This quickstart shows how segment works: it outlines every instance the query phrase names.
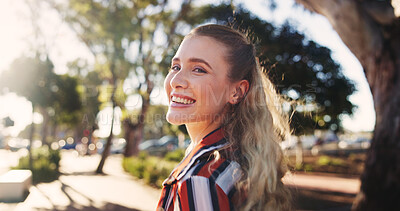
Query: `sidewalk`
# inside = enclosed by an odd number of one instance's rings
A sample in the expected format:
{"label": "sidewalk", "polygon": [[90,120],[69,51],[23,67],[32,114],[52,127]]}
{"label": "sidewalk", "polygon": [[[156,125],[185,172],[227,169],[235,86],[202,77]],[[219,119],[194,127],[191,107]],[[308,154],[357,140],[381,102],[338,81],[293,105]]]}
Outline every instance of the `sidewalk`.
{"label": "sidewalk", "polygon": [[337,211],[350,211],[353,202],[360,188],[360,180],[356,178],[350,178],[339,175],[325,174],[315,174],[298,173],[286,176],[283,181],[291,189],[293,196],[293,203],[297,211],[314,210]]}
{"label": "sidewalk", "polygon": [[290,175],[286,175],[283,180],[286,185],[298,188],[329,192],[335,192],[347,194],[356,194],[359,192],[361,183],[359,179],[355,178],[351,178],[339,177],[336,175],[327,175],[329,174],[323,175],[313,174],[299,173]]}
{"label": "sidewalk", "polygon": [[14,210],[18,211],[41,210],[100,210],[118,210],[122,211],[129,210],[154,210],[159,198],[160,191],[143,184],[139,181],[135,180],[129,175],[123,171],[121,164],[121,155],[113,155],[107,158],[104,168],[105,175],[97,175],[93,174],[100,160],[100,156],[96,155],[83,157],[79,157],[70,152],[65,152],[62,154],[61,167],[61,171],[63,174],[58,180],[51,183],[47,183],[39,184],[30,188],[30,192],[27,198],[22,203],[0,203],[0,211],[5,211]]}
{"label": "sidewalk", "polygon": [[[100,155],[80,157],[76,155],[71,151],[67,151],[62,153],[61,168],[62,175],[58,180],[51,183],[45,183],[39,184],[30,188],[30,193],[26,199],[20,203],[0,203],[0,211],[58,210],[76,211],[115,210],[119,211],[136,210],[154,210],[161,190],[150,187],[142,183],[123,171],[121,164],[122,155],[113,155],[107,158],[104,168],[105,175],[95,175],[94,172],[100,160]],[[328,210],[347,210],[359,189],[360,185],[360,180],[353,178],[343,178],[332,175],[317,175],[313,174],[295,173],[297,174],[287,175],[284,179],[284,183],[290,187],[293,191],[297,210]]]}

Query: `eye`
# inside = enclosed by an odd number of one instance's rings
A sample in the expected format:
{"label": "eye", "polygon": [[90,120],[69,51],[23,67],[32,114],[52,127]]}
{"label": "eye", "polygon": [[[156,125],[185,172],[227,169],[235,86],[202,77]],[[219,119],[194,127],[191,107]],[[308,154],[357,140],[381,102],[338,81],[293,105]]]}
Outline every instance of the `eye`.
{"label": "eye", "polygon": [[197,73],[207,73],[204,69],[197,67],[196,68],[195,67],[193,71]]}
{"label": "eye", "polygon": [[174,65],[169,69],[172,71],[179,71],[180,69],[179,65]]}

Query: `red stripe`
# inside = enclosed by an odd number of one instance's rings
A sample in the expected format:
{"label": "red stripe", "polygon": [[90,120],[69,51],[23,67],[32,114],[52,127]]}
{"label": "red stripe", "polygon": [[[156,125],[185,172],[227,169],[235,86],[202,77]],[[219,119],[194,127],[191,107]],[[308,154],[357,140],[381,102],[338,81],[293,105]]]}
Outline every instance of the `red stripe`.
{"label": "red stripe", "polygon": [[205,178],[210,178],[210,177],[215,170],[226,160],[222,158],[221,157],[218,161],[214,162],[216,160],[212,160],[210,161],[205,165],[204,165],[198,173],[197,175],[200,176],[207,177]]}
{"label": "red stripe", "polygon": [[[186,158],[175,170],[172,175],[176,178],[183,169],[187,166],[194,155],[205,146],[214,144],[224,138],[224,132],[222,128],[220,128],[207,136],[200,141],[194,148]],[[209,178],[211,174],[226,160],[222,158],[216,162],[211,161],[204,166],[197,175],[202,176]],[[186,182],[184,182],[178,190],[178,193],[180,197],[180,201],[182,210],[190,210],[189,203],[194,203],[189,201],[188,196],[188,192]],[[173,201],[168,210],[169,211],[174,209],[174,201],[178,200],[175,196],[178,186],[176,182],[172,187],[172,191],[167,194],[165,187],[163,188],[160,199],[156,208],[160,208],[163,204],[163,201],[168,199],[168,194],[174,194],[170,197],[173,197]],[[229,211],[229,201],[225,195],[223,200],[228,200],[227,206],[226,206]],[[219,188],[218,193],[218,198],[220,194],[224,194],[222,190],[218,187]]]}
{"label": "red stripe", "polygon": [[178,194],[180,198],[181,206],[182,210],[187,211],[185,210],[190,210],[188,198],[188,194],[187,190],[186,181],[185,181],[178,190]]}
{"label": "red stripe", "polygon": [[224,130],[221,128],[219,129],[211,134],[210,134],[201,140],[190,153],[182,163],[177,167],[172,175],[176,178],[177,178],[179,174],[187,165],[190,161],[193,156],[203,147],[208,146],[206,145],[211,145],[218,142],[219,141],[223,138],[224,138]]}
{"label": "red stripe", "polygon": [[216,186],[217,192],[219,205],[220,211],[229,211],[230,209],[229,200],[227,196],[221,188],[217,185]]}
{"label": "red stripe", "polygon": [[205,146],[207,145],[211,145],[219,141],[223,138],[224,138],[224,130],[221,128],[219,129],[211,134],[210,134],[204,138],[200,141],[199,145]]}
{"label": "red stripe", "polygon": [[161,193],[160,199],[157,205],[157,210],[161,207],[162,207],[163,202],[166,196],[166,190],[164,186]]}

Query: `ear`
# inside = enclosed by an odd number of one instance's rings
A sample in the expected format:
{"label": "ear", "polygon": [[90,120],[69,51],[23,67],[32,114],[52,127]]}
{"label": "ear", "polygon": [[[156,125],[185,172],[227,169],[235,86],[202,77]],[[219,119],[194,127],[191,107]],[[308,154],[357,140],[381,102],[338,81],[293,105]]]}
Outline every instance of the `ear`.
{"label": "ear", "polygon": [[234,104],[235,104],[239,103],[241,99],[245,96],[248,91],[249,87],[249,82],[246,80],[242,80],[234,84],[232,93],[229,100],[229,103]]}

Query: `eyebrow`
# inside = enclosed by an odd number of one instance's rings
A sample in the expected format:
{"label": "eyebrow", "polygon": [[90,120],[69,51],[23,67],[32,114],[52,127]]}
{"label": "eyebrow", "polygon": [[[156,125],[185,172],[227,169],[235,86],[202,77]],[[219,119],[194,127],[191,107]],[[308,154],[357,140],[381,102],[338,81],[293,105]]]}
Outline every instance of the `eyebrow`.
{"label": "eyebrow", "polygon": [[[211,70],[213,69],[209,63],[204,60],[200,58],[191,57],[190,59],[189,57],[189,62],[195,62],[202,63],[209,67]],[[171,60],[174,61],[175,61],[179,62],[180,60],[179,58],[175,57]]]}

